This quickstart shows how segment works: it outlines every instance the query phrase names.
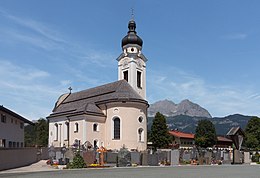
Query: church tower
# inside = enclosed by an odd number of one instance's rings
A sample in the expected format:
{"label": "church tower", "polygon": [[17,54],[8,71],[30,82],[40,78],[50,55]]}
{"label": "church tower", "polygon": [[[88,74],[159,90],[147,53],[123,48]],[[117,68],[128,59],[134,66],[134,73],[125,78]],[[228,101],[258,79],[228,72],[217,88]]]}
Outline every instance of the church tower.
{"label": "church tower", "polygon": [[128,28],[129,30],[127,34],[122,40],[122,49],[123,51],[121,55],[117,58],[118,62],[118,80],[120,80],[125,79],[136,91],[139,95],[143,97],[143,99],[146,99],[146,64],[147,60],[146,58],[142,53],[142,47],[143,43],[142,39],[138,36],[136,30],[135,32],[136,26],[136,22],[132,19],[131,19],[128,24]]}

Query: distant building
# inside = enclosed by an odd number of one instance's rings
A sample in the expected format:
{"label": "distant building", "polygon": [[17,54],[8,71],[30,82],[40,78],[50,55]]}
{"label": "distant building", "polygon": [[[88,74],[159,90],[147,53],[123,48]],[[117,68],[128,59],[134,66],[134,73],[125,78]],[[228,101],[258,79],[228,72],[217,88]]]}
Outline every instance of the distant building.
{"label": "distant building", "polygon": [[232,148],[233,141],[232,140],[222,136],[217,136],[217,140],[216,147],[219,148],[230,148],[228,149]]}
{"label": "distant building", "polygon": [[147,149],[147,113],[148,103],[146,100],[146,64],[147,60],[142,53],[142,46],[143,42],[141,38],[135,34],[136,24],[134,20],[130,20],[128,26],[129,31],[126,36],[122,39],[122,52],[117,59],[118,63],[118,81],[93,88],[73,93],[62,94],[56,103],[52,113],[47,117],[49,121],[49,146],[60,147],[70,147],[81,144],[91,145],[95,148],[103,146],[107,149],[118,150],[124,146],[129,149],[135,149],[141,151]]}
{"label": "distant building", "polygon": [[[176,130],[171,130],[173,131],[169,131],[170,135],[172,135],[173,138],[172,145],[173,143],[173,147],[183,148],[186,149],[190,149],[194,147],[195,143],[195,134],[191,133],[187,133]],[[223,149],[226,148],[231,148],[233,141],[225,137],[221,136],[217,136],[217,142],[215,146],[217,148]]]}
{"label": "distant building", "polygon": [[0,106],[0,118],[1,116],[0,125],[0,148],[17,148],[24,147],[24,125],[25,123],[29,124],[33,124],[33,123],[25,118],[14,112],[8,109],[3,106]]}
{"label": "distant building", "polygon": [[173,131],[169,131],[170,135],[172,135],[173,139],[172,144],[176,147],[188,149],[193,148],[193,147],[195,143],[194,138],[194,134],[190,133],[187,133],[176,130],[171,130]]}

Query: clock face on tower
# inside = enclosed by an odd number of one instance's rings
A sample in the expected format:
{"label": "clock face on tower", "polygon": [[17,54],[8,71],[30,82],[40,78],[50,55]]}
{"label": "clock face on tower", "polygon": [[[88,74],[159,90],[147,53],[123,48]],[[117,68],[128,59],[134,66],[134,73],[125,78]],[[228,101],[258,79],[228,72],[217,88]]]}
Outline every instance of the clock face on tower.
{"label": "clock face on tower", "polygon": [[141,68],[142,66],[142,61],[139,59],[137,59],[137,66]]}
{"label": "clock face on tower", "polygon": [[128,65],[128,61],[125,59],[123,62],[123,67],[127,67]]}

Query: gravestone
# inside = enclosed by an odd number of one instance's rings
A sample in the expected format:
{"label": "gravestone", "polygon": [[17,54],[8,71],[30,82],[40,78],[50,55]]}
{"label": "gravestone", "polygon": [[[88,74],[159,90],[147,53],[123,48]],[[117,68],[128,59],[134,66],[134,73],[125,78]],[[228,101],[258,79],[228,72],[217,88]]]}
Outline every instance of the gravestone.
{"label": "gravestone", "polygon": [[128,149],[123,147],[123,149],[122,147],[118,153],[117,167],[122,167],[131,166],[131,154],[128,150]]}
{"label": "gravestone", "polygon": [[159,151],[157,152],[158,158],[158,162],[160,163],[164,163],[168,161],[167,158],[167,152],[165,151]]}
{"label": "gravestone", "polygon": [[159,161],[158,156],[157,154],[148,154],[147,157],[147,162],[149,166],[158,166]]}
{"label": "gravestone", "polygon": [[68,149],[65,153],[64,156],[66,160],[67,158],[67,162],[68,160],[71,161],[72,161],[74,157],[74,154],[72,149]]}
{"label": "gravestone", "polygon": [[234,152],[233,150],[234,154],[233,157],[234,155],[233,162],[235,164],[241,164],[242,163],[241,154],[239,150],[235,149],[234,148]]}
{"label": "gravestone", "polygon": [[250,152],[244,152],[244,163],[249,164],[251,163]]}
{"label": "gravestone", "polygon": [[179,165],[179,163],[180,151],[176,149],[177,150],[171,150],[171,163],[172,167],[174,165]]}
{"label": "gravestone", "polygon": [[189,152],[184,152],[182,158],[183,161],[190,161],[191,159],[191,153]]}
{"label": "gravestone", "polygon": [[212,158],[212,152],[208,151],[205,153],[205,162],[207,165],[211,164]]}
{"label": "gravestone", "polygon": [[92,164],[97,162],[97,160],[95,156],[96,155],[94,150],[90,150],[92,151],[84,151],[83,153],[83,157],[84,161],[87,165]]}
{"label": "gravestone", "polygon": [[131,163],[134,164],[140,165],[141,164],[140,159],[140,153],[138,152],[131,152]]}
{"label": "gravestone", "polygon": [[117,163],[117,157],[118,153],[110,152],[106,152],[104,155],[104,161],[108,163]]}
{"label": "gravestone", "polygon": [[147,152],[143,152],[142,154],[141,152],[141,165],[146,166],[148,166],[148,153]]}
{"label": "gravestone", "polygon": [[56,151],[56,160],[61,160],[59,159],[63,158],[63,156],[61,152],[62,151]]}
{"label": "gravestone", "polygon": [[196,147],[193,147],[191,151],[191,159],[195,159],[196,160],[198,156],[197,155],[197,151]]}
{"label": "gravestone", "polygon": [[221,150],[217,150],[215,154],[215,159],[218,160],[222,160],[221,155]]}
{"label": "gravestone", "polygon": [[50,158],[54,159],[54,158],[56,155],[54,146],[52,146],[48,149],[49,157]]}
{"label": "gravestone", "polygon": [[230,153],[228,152],[224,152],[223,156],[224,155],[222,162],[224,164],[231,164],[231,160]]}

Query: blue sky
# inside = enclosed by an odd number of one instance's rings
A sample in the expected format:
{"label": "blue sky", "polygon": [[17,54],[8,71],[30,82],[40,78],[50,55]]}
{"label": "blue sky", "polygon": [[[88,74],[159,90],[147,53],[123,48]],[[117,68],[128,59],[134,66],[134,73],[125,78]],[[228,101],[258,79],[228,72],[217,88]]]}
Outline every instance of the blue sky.
{"label": "blue sky", "polygon": [[216,1],[200,0],[167,0],[163,1],[139,0],[113,0],[109,1],[103,0],[92,1],[78,0],[42,0],[0,0],[0,94],[1,104],[32,120],[47,116],[51,111],[58,97],[63,93],[69,92],[67,88],[71,86],[74,92],[111,82],[117,81],[117,63],[116,58],[121,54],[121,40],[127,33],[127,24],[131,17],[131,10],[133,6],[138,34],[144,41],[143,54],[148,58],[147,69],[147,98],[150,103],[160,100],[169,99],[177,103],[184,99],[188,99],[203,106],[214,116],[224,116],[236,113],[260,116],[260,27],[260,1],[256,0],[245,1],[235,0],[220,0]]}

